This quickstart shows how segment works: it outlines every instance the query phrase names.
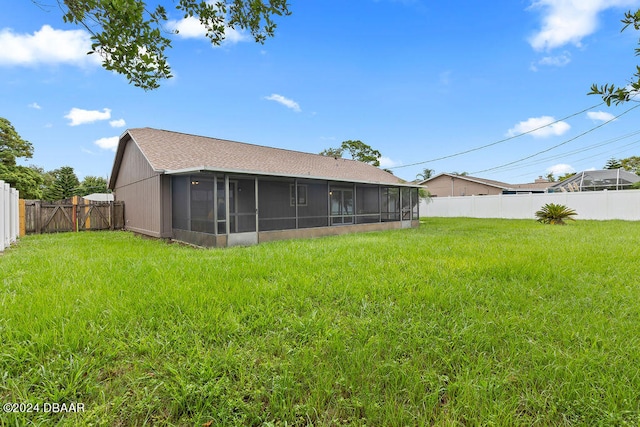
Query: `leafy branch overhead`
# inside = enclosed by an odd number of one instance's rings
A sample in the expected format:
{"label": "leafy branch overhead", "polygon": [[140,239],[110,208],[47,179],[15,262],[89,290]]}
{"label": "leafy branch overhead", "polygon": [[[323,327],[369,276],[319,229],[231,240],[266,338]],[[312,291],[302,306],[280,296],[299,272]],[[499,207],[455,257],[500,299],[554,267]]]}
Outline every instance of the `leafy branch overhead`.
{"label": "leafy branch overhead", "polygon": [[[171,40],[167,37],[171,32],[165,29],[164,24],[169,20],[166,8],[161,4],[150,10],[143,0],[57,0],[64,14],[63,18],[65,22],[81,25],[91,33],[92,45],[90,54],[99,54],[102,58],[104,68],[126,76],[131,83],[146,90],[155,89],[160,86],[160,80],[172,77],[166,51],[171,45]],[[271,0],[267,2],[252,0],[235,0],[210,2],[202,0],[180,0],[171,2],[184,18],[196,17],[206,30],[206,35],[212,44],[219,45],[225,38],[225,28],[249,30],[257,43],[264,43],[265,39],[274,35],[276,26],[274,16],[290,15],[286,0]]]}
{"label": "leafy branch overhead", "polygon": [[[588,95],[601,95],[606,104],[610,106],[612,102],[615,104],[621,104],[633,100],[640,95],[640,66],[636,66],[636,71],[628,85],[622,86],[618,86],[614,84],[607,84],[603,85],[593,84]],[[635,12],[630,11],[625,13],[625,18],[621,21],[624,25],[622,31],[631,26],[636,30],[640,30],[640,8]],[[640,48],[635,48],[635,55],[640,57]]]}

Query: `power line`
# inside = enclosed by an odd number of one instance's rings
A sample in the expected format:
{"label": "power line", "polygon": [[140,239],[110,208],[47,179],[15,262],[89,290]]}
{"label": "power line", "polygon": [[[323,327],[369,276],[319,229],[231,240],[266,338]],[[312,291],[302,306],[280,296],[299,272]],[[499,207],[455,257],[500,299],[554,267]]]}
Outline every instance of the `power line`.
{"label": "power line", "polygon": [[503,167],[512,165],[534,157],[540,154],[547,152],[564,145],[577,139],[600,128],[633,110],[640,107],[640,103],[639,105],[634,106],[620,114],[603,123],[580,134],[561,143],[553,146],[546,149],[525,157],[502,165],[491,168],[486,169],[473,172],[470,174],[476,174],[503,168]]}
{"label": "power line", "polygon": [[[613,150],[609,150],[601,152],[589,156],[574,160],[570,163],[574,164],[578,163],[598,157],[602,156],[604,154],[611,153]],[[615,149],[615,152],[620,153],[622,149],[627,148],[640,143],[640,140],[636,140],[630,143],[619,147]],[[512,178],[516,178],[528,175],[532,175],[529,172],[515,176]],[[504,169],[506,170],[519,169],[517,166],[512,168]],[[541,163],[539,162],[534,162],[534,164]]]}
{"label": "power line", "polygon": [[[572,155],[581,153],[605,146],[622,140],[640,134],[640,130],[628,134],[590,145],[574,150],[542,158],[522,165],[503,168],[502,171],[507,171],[517,169],[528,166],[532,166],[556,159]],[[628,144],[617,148],[619,149],[637,144],[640,140],[636,140]],[[595,157],[606,153],[605,151],[592,156]]]}
{"label": "power line", "polygon": [[388,169],[398,169],[433,162],[463,155],[499,144],[537,131],[552,125],[576,116],[604,104],[604,102],[592,106],[578,112],[531,130],[485,145],[460,152],[445,156],[428,160],[405,165],[401,165],[387,168]]}

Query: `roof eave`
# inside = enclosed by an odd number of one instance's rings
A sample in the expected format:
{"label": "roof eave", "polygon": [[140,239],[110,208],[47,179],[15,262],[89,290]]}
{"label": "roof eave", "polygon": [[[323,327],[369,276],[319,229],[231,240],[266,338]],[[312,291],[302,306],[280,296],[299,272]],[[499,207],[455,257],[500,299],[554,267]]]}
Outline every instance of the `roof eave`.
{"label": "roof eave", "polygon": [[423,188],[422,185],[408,183],[361,180],[348,179],[322,176],[305,175],[280,173],[276,174],[261,171],[234,169],[215,168],[204,166],[187,168],[172,170],[161,171],[166,175],[184,175],[193,173],[212,172],[216,172],[234,174],[239,174],[263,176],[271,176],[287,178],[293,178],[306,179],[321,180],[367,184],[382,185],[389,185],[402,187]]}

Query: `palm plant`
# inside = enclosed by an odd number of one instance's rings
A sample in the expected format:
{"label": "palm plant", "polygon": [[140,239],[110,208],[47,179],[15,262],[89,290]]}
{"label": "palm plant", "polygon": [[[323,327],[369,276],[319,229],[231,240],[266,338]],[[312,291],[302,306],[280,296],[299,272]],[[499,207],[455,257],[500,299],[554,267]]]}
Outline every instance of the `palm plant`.
{"label": "palm plant", "polygon": [[563,205],[551,203],[546,203],[540,210],[535,213],[538,222],[546,224],[565,225],[565,220],[576,220],[572,217],[578,214],[574,210]]}

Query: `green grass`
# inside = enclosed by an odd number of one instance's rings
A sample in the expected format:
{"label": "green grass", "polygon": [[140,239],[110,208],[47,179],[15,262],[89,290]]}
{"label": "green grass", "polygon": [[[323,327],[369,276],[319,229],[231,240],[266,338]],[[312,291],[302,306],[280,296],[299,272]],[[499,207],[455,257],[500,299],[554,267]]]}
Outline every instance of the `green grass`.
{"label": "green grass", "polygon": [[204,250],[137,237],[126,232],[96,232],[27,236],[0,258],[0,402],[85,404],[84,413],[0,414],[0,425],[190,426],[211,425],[345,425],[394,426],[417,425],[476,426],[640,425],[640,223],[580,221],[562,227],[546,226],[530,220],[429,219],[418,229],[269,243],[247,248]]}

